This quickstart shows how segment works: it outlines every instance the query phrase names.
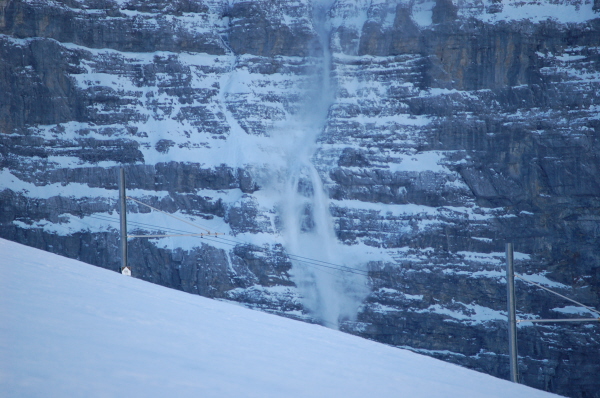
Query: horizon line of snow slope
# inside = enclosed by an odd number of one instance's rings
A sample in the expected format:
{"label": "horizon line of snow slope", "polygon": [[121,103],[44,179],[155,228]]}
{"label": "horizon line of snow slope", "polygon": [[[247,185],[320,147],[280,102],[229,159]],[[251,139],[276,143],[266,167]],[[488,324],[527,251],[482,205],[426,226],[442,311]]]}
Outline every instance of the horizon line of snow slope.
{"label": "horizon line of snow slope", "polygon": [[162,287],[70,259],[0,239],[0,359],[0,395],[4,397],[132,396],[273,397],[354,397],[377,396],[444,397],[549,397],[553,395],[401,349],[391,347],[316,325],[296,321]]}

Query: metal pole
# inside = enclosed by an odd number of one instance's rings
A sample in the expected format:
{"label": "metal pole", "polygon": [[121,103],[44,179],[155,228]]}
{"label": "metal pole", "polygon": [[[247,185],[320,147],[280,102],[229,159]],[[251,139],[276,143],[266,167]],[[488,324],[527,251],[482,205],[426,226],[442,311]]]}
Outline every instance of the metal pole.
{"label": "metal pole", "polygon": [[510,380],[515,383],[519,382],[518,368],[517,337],[515,300],[514,283],[514,266],[513,264],[514,252],[512,243],[506,243],[506,250],[507,295],[508,311],[508,324],[509,346],[510,368]]}
{"label": "metal pole", "polygon": [[121,167],[119,177],[119,194],[120,198],[119,202],[120,204],[119,208],[120,214],[120,226],[121,248],[121,273],[127,265],[128,261],[127,248],[127,237],[126,206],[125,177],[125,171],[123,167]]}

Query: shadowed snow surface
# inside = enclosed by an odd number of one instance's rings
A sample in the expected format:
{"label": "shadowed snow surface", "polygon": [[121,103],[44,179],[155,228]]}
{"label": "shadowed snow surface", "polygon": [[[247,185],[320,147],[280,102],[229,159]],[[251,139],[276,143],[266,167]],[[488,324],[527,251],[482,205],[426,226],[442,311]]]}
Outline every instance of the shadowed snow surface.
{"label": "shadowed snow surface", "polygon": [[0,396],[5,397],[166,397],[387,397],[543,397],[554,395],[502,380],[404,350],[390,347],[319,326],[303,323],[168,289],[69,259],[0,239]]}

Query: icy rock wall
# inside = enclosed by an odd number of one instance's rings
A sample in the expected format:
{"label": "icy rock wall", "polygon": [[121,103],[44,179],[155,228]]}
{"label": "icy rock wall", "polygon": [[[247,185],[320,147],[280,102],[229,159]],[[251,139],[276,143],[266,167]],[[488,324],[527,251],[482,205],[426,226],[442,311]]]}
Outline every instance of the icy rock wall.
{"label": "icy rock wall", "polygon": [[[517,271],[589,305],[600,303],[600,168],[598,140],[600,132],[600,24],[597,2],[582,0],[552,2],[337,0],[327,15],[333,96],[311,160],[326,191],[338,243],[334,264],[356,261],[369,272],[368,293],[356,317],[340,324],[341,329],[386,343],[411,349],[505,378],[508,374],[503,243],[510,239],[517,248]],[[275,137],[286,140],[286,129],[303,110],[321,61],[314,50],[319,43],[311,1],[267,1],[1,0],[0,9],[1,236],[111,269],[118,269],[117,165],[126,166],[129,196],[227,235],[220,238],[131,239],[131,263],[136,277],[204,296],[235,300],[252,307],[317,322],[296,285],[284,231],[285,222],[274,181],[285,181],[286,157]],[[599,396],[598,325],[521,326],[518,331],[523,383],[573,397]],[[555,297],[517,283],[519,317],[589,316]],[[129,206],[130,229],[141,233],[198,232],[132,202]]]}

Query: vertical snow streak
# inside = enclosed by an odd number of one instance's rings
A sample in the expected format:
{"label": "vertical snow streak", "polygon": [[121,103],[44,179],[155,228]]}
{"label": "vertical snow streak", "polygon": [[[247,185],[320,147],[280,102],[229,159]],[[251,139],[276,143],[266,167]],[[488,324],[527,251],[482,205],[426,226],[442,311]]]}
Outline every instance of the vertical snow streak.
{"label": "vertical snow streak", "polygon": [[[329,30],[327,17],[334,0],[313,0],[313,24],[318,39],[313,48],[312,58],[315,62],[315,72],[310,78],[310,85],[303,110],[291,120],[278,137],[287,162],[286,177],[282,192],[281,216],[287,249],[290,253],[332,263],[356,266],[344,260],[344,247],[337,240],[331,215],[329,211],[329,200],[319,175],[312,161],[316,148],[316,140],[325,128],[330,107],[334,99],[331,77],[331,55],[329,47]],[[294,262],[293,277],[304,299],[304,305],[318,321],[329,327],[338,328],[340,320],[354,317],[358,307],[367,293],[365,277],[316,266],[312,266],[299,262]]]}

